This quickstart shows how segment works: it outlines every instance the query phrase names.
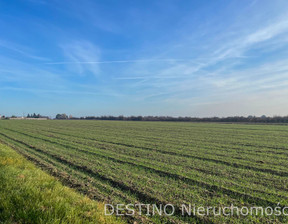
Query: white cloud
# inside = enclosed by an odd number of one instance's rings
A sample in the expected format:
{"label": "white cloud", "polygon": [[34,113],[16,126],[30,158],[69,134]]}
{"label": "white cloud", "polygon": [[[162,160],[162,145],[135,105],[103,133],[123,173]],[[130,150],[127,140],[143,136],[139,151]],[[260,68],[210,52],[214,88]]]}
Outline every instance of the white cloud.
{"label": "white cloud", "polygon": [[[237,58],[245,57],[245,52],[254,47],[258,44],[271,40],[278,37],[280,35],[288,32],[288,22],[286,18],[282,19],[273,23],[257,29],[253,32],[246,34],[241,34],[241,31],[238,32],[239,37],[235,37],[235,40],[228,42],[223,43],[221,47],[215,50],[211,62],[214,63],[225,60],[233,58]],[[286,37],[282,40],[278,40],[278,45],[280,41],[286,43]]]}
{"label": "white cloud", "polygon": [[98,75],[100,71],[99,67],[97,63],[89,63],[95,61],[99,61],[100,57],[100,50],[98,47],[91,43],[87,41],[75,41],[73,42],[68,43],[70,44],[65,44],[61,45],[65,55],[69,61],[72,61],[72,63],[67,63],[71,71],[75,72],[75,68],[76,69],[78,73],[83,75],[86,72],[91,73],[95,75]]}

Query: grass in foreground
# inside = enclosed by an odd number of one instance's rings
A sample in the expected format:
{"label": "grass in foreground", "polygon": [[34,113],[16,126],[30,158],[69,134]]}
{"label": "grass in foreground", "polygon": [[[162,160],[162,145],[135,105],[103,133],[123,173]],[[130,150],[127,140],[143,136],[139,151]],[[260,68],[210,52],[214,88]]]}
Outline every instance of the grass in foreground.
{"label": "grass in foreground", "polygon": [[60,223],[105,223],[109,224],[120,223],[124,223],[112,216],[104,216],[104,204],[94,201],[75,192],[71,189],[62,185],[59,181],[37,168],[31,163],[18,154],[10,148],[0,143],[0,223]]}

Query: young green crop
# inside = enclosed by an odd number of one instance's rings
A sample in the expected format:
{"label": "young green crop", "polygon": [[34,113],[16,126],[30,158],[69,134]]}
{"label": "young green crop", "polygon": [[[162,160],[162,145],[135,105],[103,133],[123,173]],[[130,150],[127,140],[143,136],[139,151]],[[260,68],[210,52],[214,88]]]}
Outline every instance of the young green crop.
{"label": "young green crop", "polygon": [[[28,158],[54,175],[59,177],[62,181],[95,199],[110,203],[133,203],[138,202],[150,204],[172,204],[178,208],[183,204],[193,203],[199,206],[248,206],[284,206],[288,204],[288,162],[288,146],[287,142],[288,132],[288,126],[272,125],[260,125],[160,122],[86,121],[0,121],[0,139]],[[134,217],[134,221],[162,223],[164,222],[175,223],[189,222],[237,223],[266,222],[283,223],[287,222],[287,217],[281,216],[253,216],[241,217],[233,216],[229,217],[221,216],[183,216],[177,211],[174,216],[167,217],[149,216]]]}

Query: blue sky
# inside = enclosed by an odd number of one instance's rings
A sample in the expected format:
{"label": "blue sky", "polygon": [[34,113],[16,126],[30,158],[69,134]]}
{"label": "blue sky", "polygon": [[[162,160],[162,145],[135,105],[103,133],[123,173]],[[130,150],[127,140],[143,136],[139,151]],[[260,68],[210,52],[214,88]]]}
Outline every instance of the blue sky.
{"label": "blue sky", "polygon": [[288,1],[284,0],[214,0],[191,0],[187,1],[155,0],[122,1],[116,0],[1,0],[0,5],[0,113],[5,115],[35,113],[52,116],[58,113],[67,113],[75,116],[96,115],[142,115],[203,116],[262,115],[288,115]]}

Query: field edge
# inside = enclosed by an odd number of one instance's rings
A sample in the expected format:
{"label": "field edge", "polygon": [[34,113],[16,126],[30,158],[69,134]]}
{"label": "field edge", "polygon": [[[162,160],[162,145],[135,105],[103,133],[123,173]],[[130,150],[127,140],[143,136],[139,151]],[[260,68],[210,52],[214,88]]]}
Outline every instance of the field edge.
{"label": "field edge", "polygon": [[15,151],[10,147],[0,142],[0,196],[0,223],[76,223],[103,223],[107,224],[126,223],[122,220],[118,219],[114,216],[105,216],[103,203],[92,200],[87,197],[64,185],[58,180],[37,167],[31,162]]}

